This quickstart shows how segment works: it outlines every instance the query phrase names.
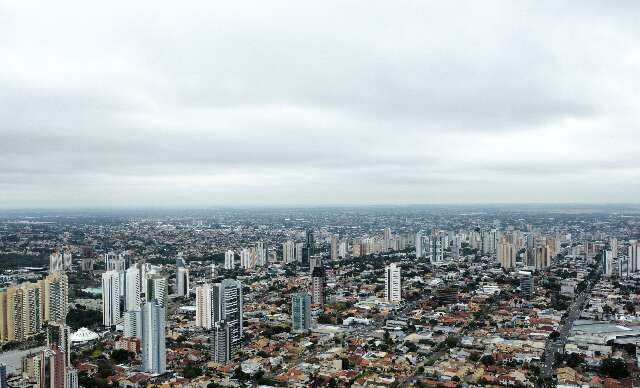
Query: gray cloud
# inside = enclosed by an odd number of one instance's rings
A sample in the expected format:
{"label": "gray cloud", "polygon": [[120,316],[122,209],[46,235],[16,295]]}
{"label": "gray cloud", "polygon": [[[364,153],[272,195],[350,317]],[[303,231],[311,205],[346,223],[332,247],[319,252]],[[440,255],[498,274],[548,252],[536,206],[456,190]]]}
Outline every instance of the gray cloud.
{"label": "gray cloud", "polygon": [[[155,2],[80,4],[64,1],[45,6],[26,0],[0,6],[0,207],[135,206],[207,206],[245,204],[296,204],[474,202],[636,201],[640,185],[637,153],[640,49],[636,46],[639,30],[632,16],[635,1],[612,7],[599,2],[579,3],[558,1],[421,3],[408,1],[302,4],[290,1],[219,4],[204,2],[179,7]],[[602,182],[625,187],[623,192],[602,190]],[[580,190],[556,190],[569,185]]]}

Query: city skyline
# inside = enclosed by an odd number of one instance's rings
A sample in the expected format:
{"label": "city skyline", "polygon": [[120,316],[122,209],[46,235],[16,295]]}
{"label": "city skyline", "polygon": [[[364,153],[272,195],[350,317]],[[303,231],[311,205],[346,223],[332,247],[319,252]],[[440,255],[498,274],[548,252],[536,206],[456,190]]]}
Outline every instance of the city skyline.
{"label": "city skyline", "polygon": [[628,1],[611,8],[601,3],[519,2],[400,3],[304,4],[290,2],[211,5],[202,2],[178,7],[158,3],[83,5],[61,2],[45,5],[23,1],[0,4],[0,65],[4,70],[0,82],[0,175],[0,208],[177,207],[497,203],[633,203],[640,193],[640,160],[634,146],[638,131],[637,72],[640,55],[635,43],[639,30],[632,16],[638,5]]}

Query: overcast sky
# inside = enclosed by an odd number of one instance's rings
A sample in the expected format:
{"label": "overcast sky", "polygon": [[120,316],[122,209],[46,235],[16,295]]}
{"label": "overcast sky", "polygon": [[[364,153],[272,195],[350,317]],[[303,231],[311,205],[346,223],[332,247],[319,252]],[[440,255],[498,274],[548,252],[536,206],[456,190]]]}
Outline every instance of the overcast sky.
{"label": "overcast sky", "polygon": [[640,202],[640,8],[636,2],[492,1],[232,1],[218,2],[108,1],[104,2],[0,0],[0,208],[115,207],[370,204],[575,202]]}

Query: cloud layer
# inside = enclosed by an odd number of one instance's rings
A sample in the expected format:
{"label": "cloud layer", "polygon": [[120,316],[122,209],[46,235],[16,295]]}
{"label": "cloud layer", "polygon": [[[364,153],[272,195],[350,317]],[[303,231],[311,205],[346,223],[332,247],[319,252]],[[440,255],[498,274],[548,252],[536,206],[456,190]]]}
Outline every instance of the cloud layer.
{"label": "cloud layer", "polygon": [[0,2],[0,208],[45,207],[196,206],[544,202],[637,202],[640,191],[639,115],[640,101],[640,28],[633,18],[640,10],[635,2],[619,2],[615,8],[600,2],[528,1],[388,2],[307,2],[285,1],[164,3],[155,1],[91,3],[62,1],[44,5],[28,0]]}

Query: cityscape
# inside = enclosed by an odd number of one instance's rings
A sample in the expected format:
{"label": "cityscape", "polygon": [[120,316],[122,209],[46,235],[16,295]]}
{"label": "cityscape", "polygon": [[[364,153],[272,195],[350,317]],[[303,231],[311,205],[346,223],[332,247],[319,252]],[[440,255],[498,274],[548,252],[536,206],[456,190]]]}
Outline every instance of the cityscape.
{"label": "cityscape", "polygon": [[389,388],[640,388],[640,1],[506,0],[204,1],[150,1],[0,0],[0,388],[218,388],[320,387]]}
{"label": "cityscape", "polygon": [[280,386],[553,386],[634,386],[640,379],[640,311],[635,312],[640,296],[640,208],[593,206],[541,207],[524,206],[484,207],[391,207],[240,209],[158,212],[11,212],[0,219],[1,276],[0,308],[1,372],[3,387],[157,387]]}

